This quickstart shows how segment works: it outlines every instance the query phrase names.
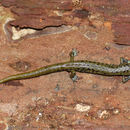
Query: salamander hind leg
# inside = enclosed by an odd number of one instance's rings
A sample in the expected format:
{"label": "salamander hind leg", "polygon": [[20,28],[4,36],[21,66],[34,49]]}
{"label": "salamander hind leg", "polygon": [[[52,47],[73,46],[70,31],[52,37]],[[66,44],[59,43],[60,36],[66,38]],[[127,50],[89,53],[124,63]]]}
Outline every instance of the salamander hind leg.
{"label": "salamander hind leg", "polygon": [[73,70],[72,69],[70,73],[70,77],[74,83],[75,82],[78,80],[78,76],[77,76],[75,71]]}
{"label": "salamander hind leg", "polygon": [[124,83],[126,83],[129,79],[130,81],[130,76],[123,76],[122,81]]}

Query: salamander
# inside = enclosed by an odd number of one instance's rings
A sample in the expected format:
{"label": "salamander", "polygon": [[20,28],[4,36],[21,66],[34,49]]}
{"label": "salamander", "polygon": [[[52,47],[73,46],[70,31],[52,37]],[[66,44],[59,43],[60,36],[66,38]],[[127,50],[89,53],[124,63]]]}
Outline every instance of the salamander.
{"label": "salamander", "polygon": [[109,64],[102,63],[98,62],[83,60],[74,61],[75,52],[73,50],[70,54],[70,61],[56,64],[45,66],[29,72],[17,74],[16,75],[12,75],[0,80],[0,84],[3,83],[13,80],[16,80],[25,79],[37,77],[42,75],[46,75],[52,73],[64,71],[71,72],[71,77],[73,78],[75,76],[75,72],[88,73],[101,75],[108,76],[123,76],[123,80],[122,80],[124,83],[128,81],[130,78],[130,61],[126,60],[127,59],[121,58],[120,62],[121,61],[119,65]]}

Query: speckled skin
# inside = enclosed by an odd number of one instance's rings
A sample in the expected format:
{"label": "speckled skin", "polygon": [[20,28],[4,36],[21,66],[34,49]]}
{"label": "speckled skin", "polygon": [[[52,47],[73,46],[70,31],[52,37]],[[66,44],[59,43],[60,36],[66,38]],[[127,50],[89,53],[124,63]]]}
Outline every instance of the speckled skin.
{"label": "speckled skin", "polygon": [[71,62],[67,62],[55,64],[46,66],[29,72],[10,76],[6,78],[0,80],[0,84],[3,83],[13,80],[24,79],[36,77],[43,75],[44,75],[56,72],[65,71],[71,72],[74,71],[83,73],[87,73],[103,75],[108,76],[126,76],[130,77],[130,63],[122,63],[118,65],[106,64],[97,62],[87,61],[69,61]]}

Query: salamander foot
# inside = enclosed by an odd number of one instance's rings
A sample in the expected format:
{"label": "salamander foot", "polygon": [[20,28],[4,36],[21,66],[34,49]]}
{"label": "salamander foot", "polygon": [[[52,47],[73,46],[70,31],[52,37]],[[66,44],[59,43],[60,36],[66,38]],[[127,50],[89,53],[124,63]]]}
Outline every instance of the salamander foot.
{"label": "salamander foot", "polygon": [[70,61],[73,62],[74,61],[74,57],[78,55],[78,53],[77,49],[73,48],[75,49],[72,49],[72,50],[69,55],[70,55]]}
{"label": "salamander foot", "polygon": [[120,59],[120,64],[126,64],[130,63],[130,61],[122,57]]}
{"label": "salamander foot", "polygon": [[123,76],[122,81],[124,83],[126,83],[129,79],[130,81],[130,76]]}
{"label": "salamander foot", "polygon": [[78,80],[78,76],[77,76],[75,71],[73,70],[69,73],[71,73],[70,76],[70,77],[74,83],[75,82]]}

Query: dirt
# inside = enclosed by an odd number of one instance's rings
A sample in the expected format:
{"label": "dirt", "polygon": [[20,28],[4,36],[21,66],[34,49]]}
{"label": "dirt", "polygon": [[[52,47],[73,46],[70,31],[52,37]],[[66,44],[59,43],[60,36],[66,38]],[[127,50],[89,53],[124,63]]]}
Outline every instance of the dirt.
{"label": "dirt", "polygon": [[[70,78],[70,74],[66,72],[59,72],[30,79],[13,81],[0,85],[0,130],[9,129],[23,130],[56,129],[107,129],[115,129],[124,130],[130,129],[130,80],[124,84],[122,82],[122,77],[115,76],[111,77],[82,73],[77,73],[78,81],[73,83],[73,82]],[[56,30],[49,35],[48,31],[52,32],[52,27],[43,35],[32,35],[29,37],[24,37],[14,41],[5,28],[7,20],[16,18],[10,9],[6,8],[1,5],[0,8],[0,19],[1,23],[0,28],[0,79],[4,78],[4,77],[22,72],[30,71],[43,66],[66,61],[69,61],[69,54],[73,48],[77,49],[79,51],[78,56],[75,57],[75,60],[89,60],[112,64],[120,64],[120,56],[130,60],[130,47],[123,44],[118,44],[114,42],[115,36],[112,27],[112,22],[103,20],[105,18],[98,13],[92,14],[88,16],[85,12],[85,18],[81,15],[74,17],[73,22],[75,24],[66,24],[64,30],[62,27],[62,31]],[[16,28],[17,34],[21,29]]]}

